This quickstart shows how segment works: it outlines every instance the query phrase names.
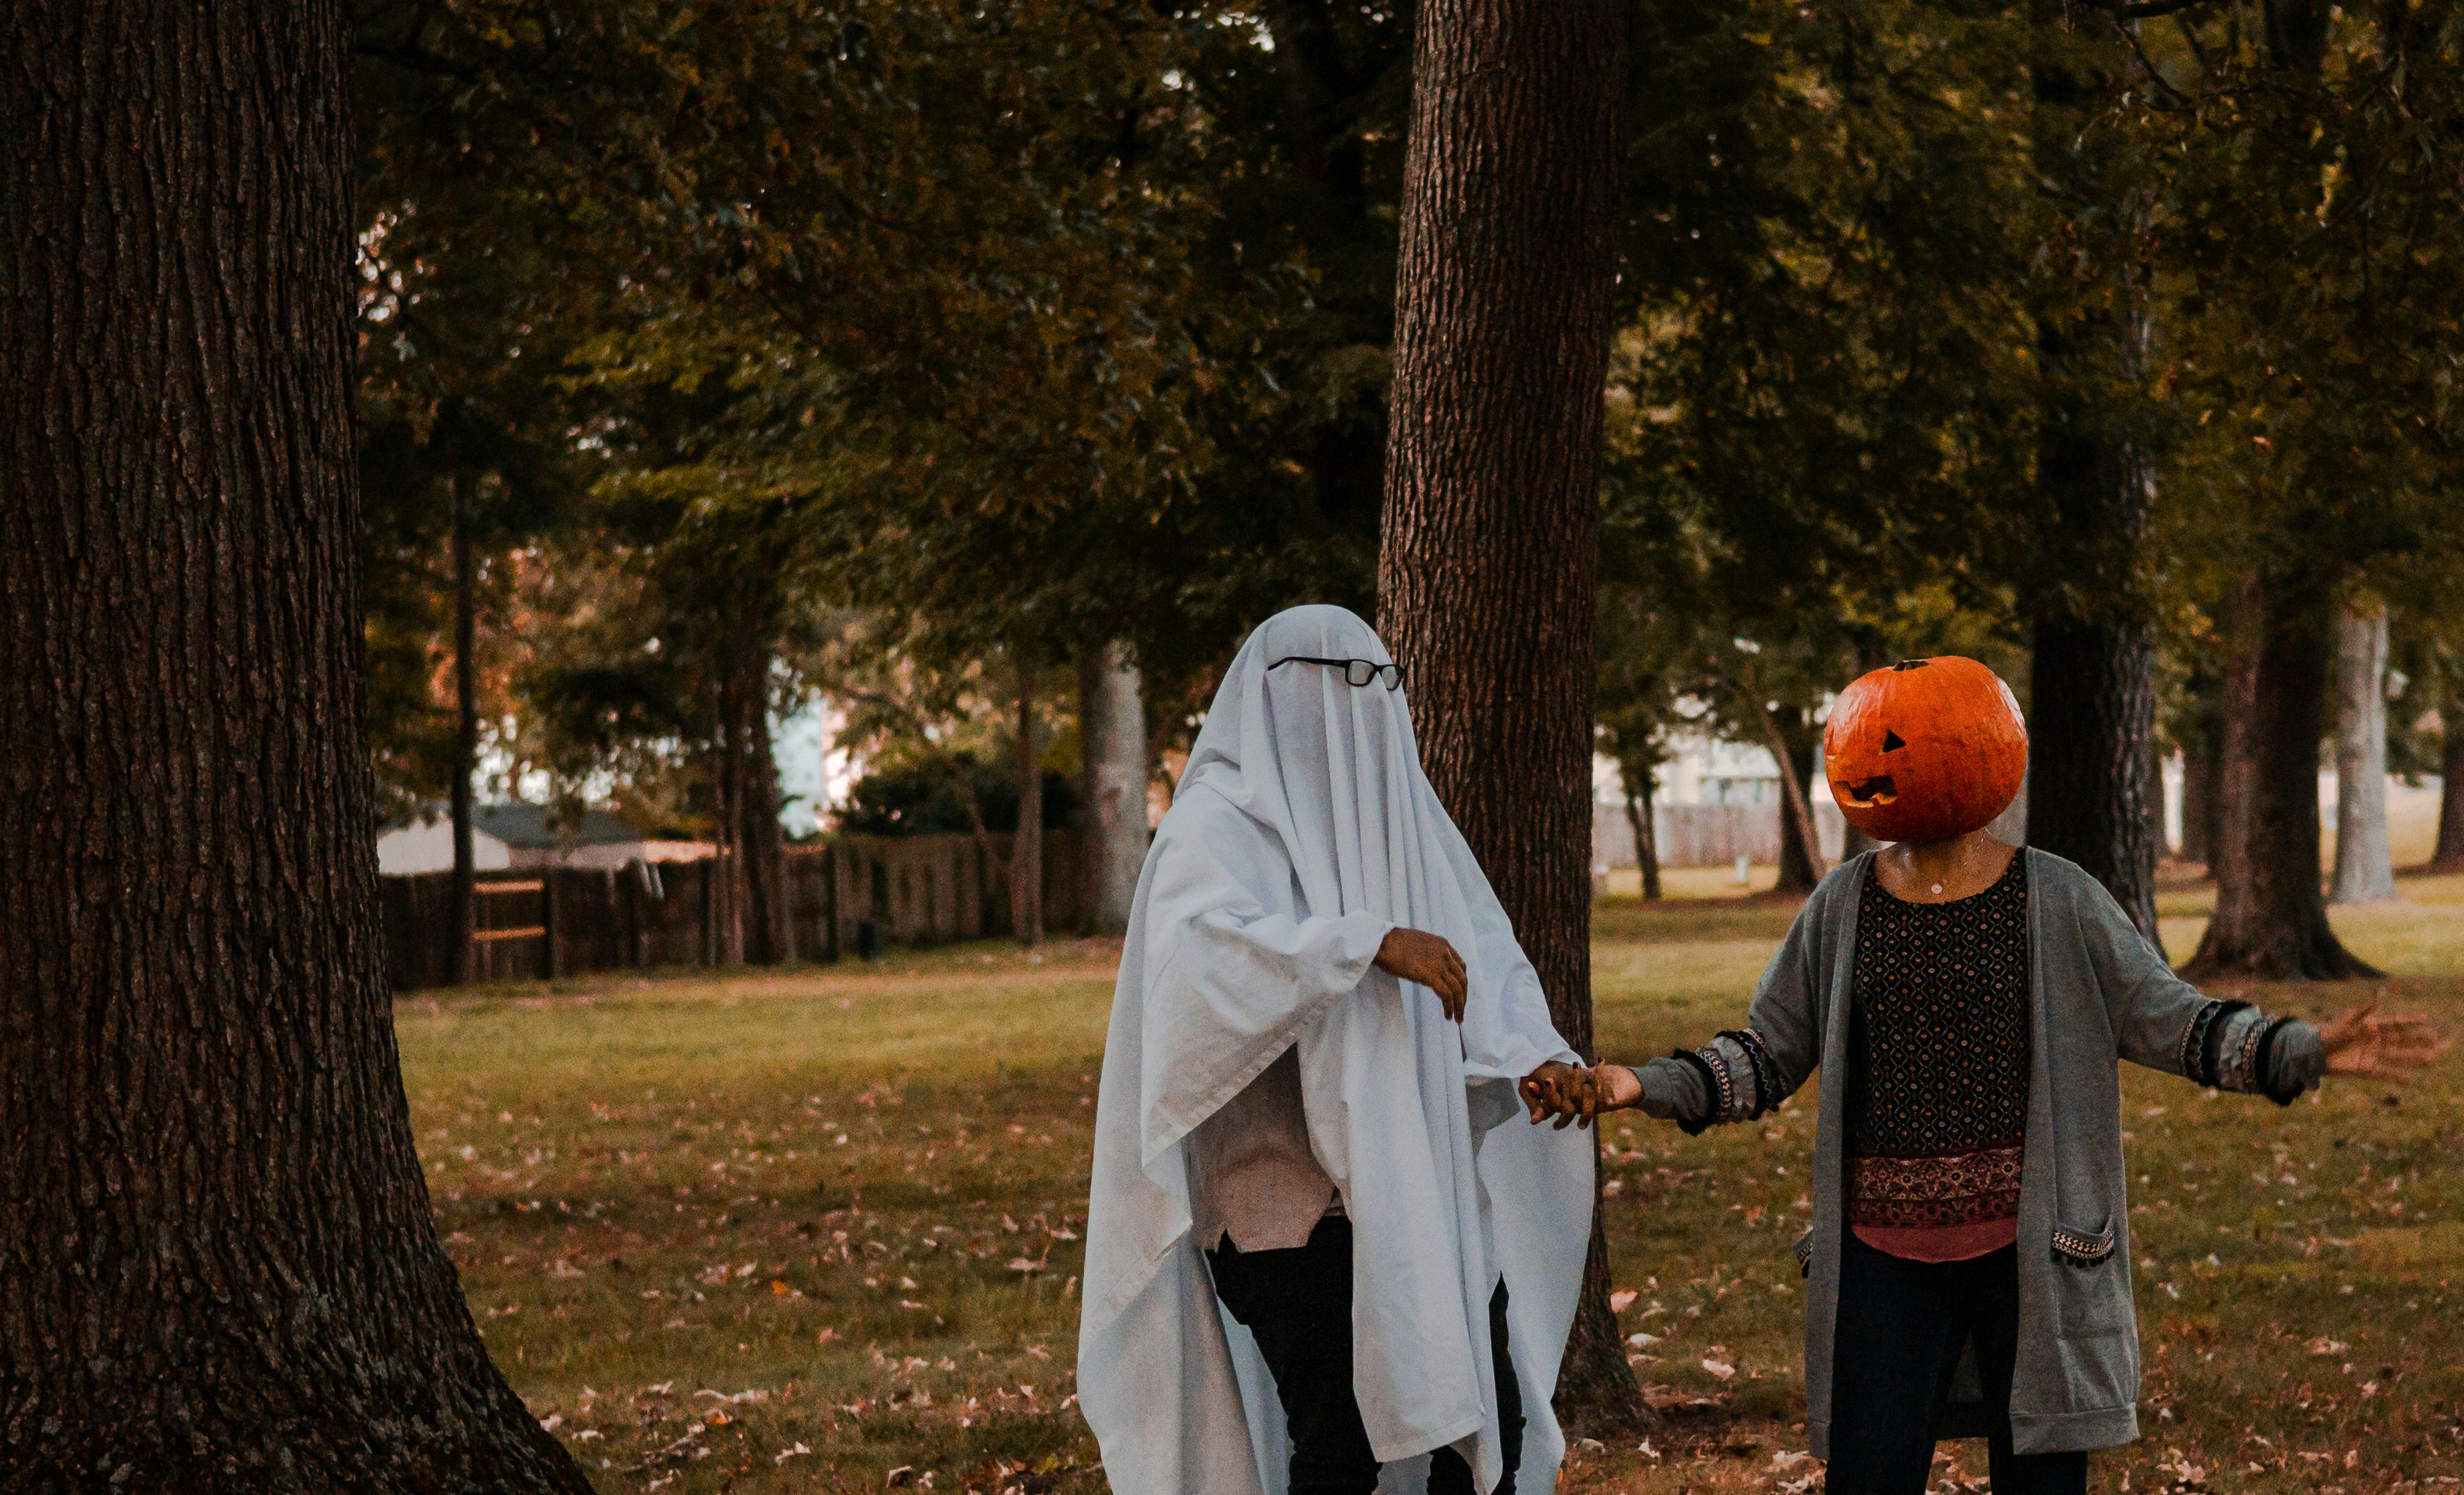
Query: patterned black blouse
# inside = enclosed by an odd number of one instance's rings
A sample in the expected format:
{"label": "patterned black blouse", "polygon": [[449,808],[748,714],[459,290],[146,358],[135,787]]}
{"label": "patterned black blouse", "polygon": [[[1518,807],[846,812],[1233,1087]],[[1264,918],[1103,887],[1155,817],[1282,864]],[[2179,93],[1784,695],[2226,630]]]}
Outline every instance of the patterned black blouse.
{"label": "patterned black blouse", "polygon": [[1893,896],[1870,871],[1860,891],[1854,974],[1847,1115],[1847,1213],[1857,1236],[1878,1248],[1920,1260],[1946,1261],[1980,1254],[2014,1240],[2031,1066],[2031,1037],[2026,858],[2022,852],[1990,889],[1976,895],[1941,904],[1914,904]]}

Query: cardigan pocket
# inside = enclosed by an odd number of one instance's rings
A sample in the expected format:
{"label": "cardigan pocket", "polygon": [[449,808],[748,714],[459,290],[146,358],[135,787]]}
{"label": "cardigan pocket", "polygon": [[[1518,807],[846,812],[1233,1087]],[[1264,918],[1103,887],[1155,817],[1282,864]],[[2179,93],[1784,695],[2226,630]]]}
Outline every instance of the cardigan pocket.
{"label": "cardigan pocket", "polygon": [[2090,1232],[2057,1223],[2052,1234],[2053,1257],[2057,1264],[2079,1267],[2096,1266],[2114,1256],[2117,1241],[2115,1228],[2109,1216],[2100,1229]]}
{"label": "cardigan pocket", "polygon": [[2121,1232],[2110,1216],[2093,1230],[2057,1222],[2051,1234],[2052,1291],[2058,1308],[2058,1321],[2065,1334],[2124,1330],[2136,1323],[2124,1264],[2117,1258]]}

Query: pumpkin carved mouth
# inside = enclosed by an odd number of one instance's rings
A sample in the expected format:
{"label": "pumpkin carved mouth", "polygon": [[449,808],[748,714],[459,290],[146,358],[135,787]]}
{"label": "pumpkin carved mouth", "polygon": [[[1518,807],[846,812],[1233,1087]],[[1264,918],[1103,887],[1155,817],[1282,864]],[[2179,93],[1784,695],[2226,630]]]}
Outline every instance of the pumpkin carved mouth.
{"label": "pumpkin carved mouth", "polygon": [[1869,778],[1848,787],[1848,794],[1853,801],[1861,804],[1867,803],[1881,804],[1893,802],[1897,799],[1895,782],[1891,776],[1882,775]]}

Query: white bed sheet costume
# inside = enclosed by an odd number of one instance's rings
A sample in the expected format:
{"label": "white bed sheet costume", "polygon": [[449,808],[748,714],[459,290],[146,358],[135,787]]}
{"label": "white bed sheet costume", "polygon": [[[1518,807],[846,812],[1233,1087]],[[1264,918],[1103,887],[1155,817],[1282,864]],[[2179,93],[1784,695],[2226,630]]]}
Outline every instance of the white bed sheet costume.
{"label": "white bed sheet costume", "polygon": [[[1338,669],[1272,663],[1289,657],[1390,659],[1371,627],[1341,607],[1305,606],[1280,613],[1251,632],[1225,674],[1141,871],[1111,1010],[1095,1131],[1077,1394],[1119,1495],[1283,1495],[1289,1462],[1281,1408],[1253,1340],[1220,1306],[1192,1220],[1191,1132],[1287,1049],[1296,1047],[1311,1152],[1337,1186],[1353,1232],[1353,1388],[1385,1491],[1420,1491],[1431,1450],[1457,1447],[1485,1491],[1503,1475],[1487,1306],[1502,1276],[1526,1423],[1518,1489],[1551,1490],[1565,1445],[1549,1405],[1577,1296],[1593,1202],[1593,1136],[1527,1123],[1516,1082],[1547,1061],[1578,1062],[1552,1026],[1538,980],[1487,881],[1422,773],[1403,691],[1349,685]],[[1448,1022],[1435,994],[1372,966],[1386,933],[1399,925],[1443,935],[1463,957],[1470,979],[1464,1022]]]}

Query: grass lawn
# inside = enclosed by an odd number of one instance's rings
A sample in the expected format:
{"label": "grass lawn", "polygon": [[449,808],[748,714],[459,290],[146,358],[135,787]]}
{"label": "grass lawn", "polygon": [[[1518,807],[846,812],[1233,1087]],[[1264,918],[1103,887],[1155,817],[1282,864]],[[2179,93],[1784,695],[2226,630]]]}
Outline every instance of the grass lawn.
{"label": "grass lawn", "polygon": [[[399,1004],[407,1085],[442,1228],[498,1364],[606,1491],[1101,1490],[1092,1446],[1071,1402],[1085,1170],[1112,952],[1063,943],[1039,956],[978,946],[775,976],[600,977]],[[2142,1331],[2147,1367],[2142,1441],[2094,1461],[2098,1491],[2453,1491],[2464,1464],[2464,1044],[2408,1088],[2341,1083],[2287,1110],[2125,1070]],[[1798,1277],[1786,1250],[1803,1225],[1812,1092],[1773,1119],[1692,1139],[1643,1120],[1609,1128],[1609,1226],[1628,1332],[1659,1335],[1636,1368],[1662,1400],[1684,1398],[1648,1447],[1579,1450],[1562,1487],[1577,1491],[1785,1490],[1802,1483]],[[1612,1057],[1638,1058],[1734,1023],[1792,910],[1752,896],[1599,907],[1595,949],[1600,1034]],[[2336,914],[2345,939],[2394,975],[2385,983],[2274,989],[2261,1000],[2313,1017],[2376,989],[2464,1034],[2464,878],[2406,881],[2407,903]],[[2206,895],[2188,886],[2163,899],[2164,935],[2177,958],[2195,945]],[[1982,1443],[1947,1445],[1937,1488],[1982,1488]]]}

